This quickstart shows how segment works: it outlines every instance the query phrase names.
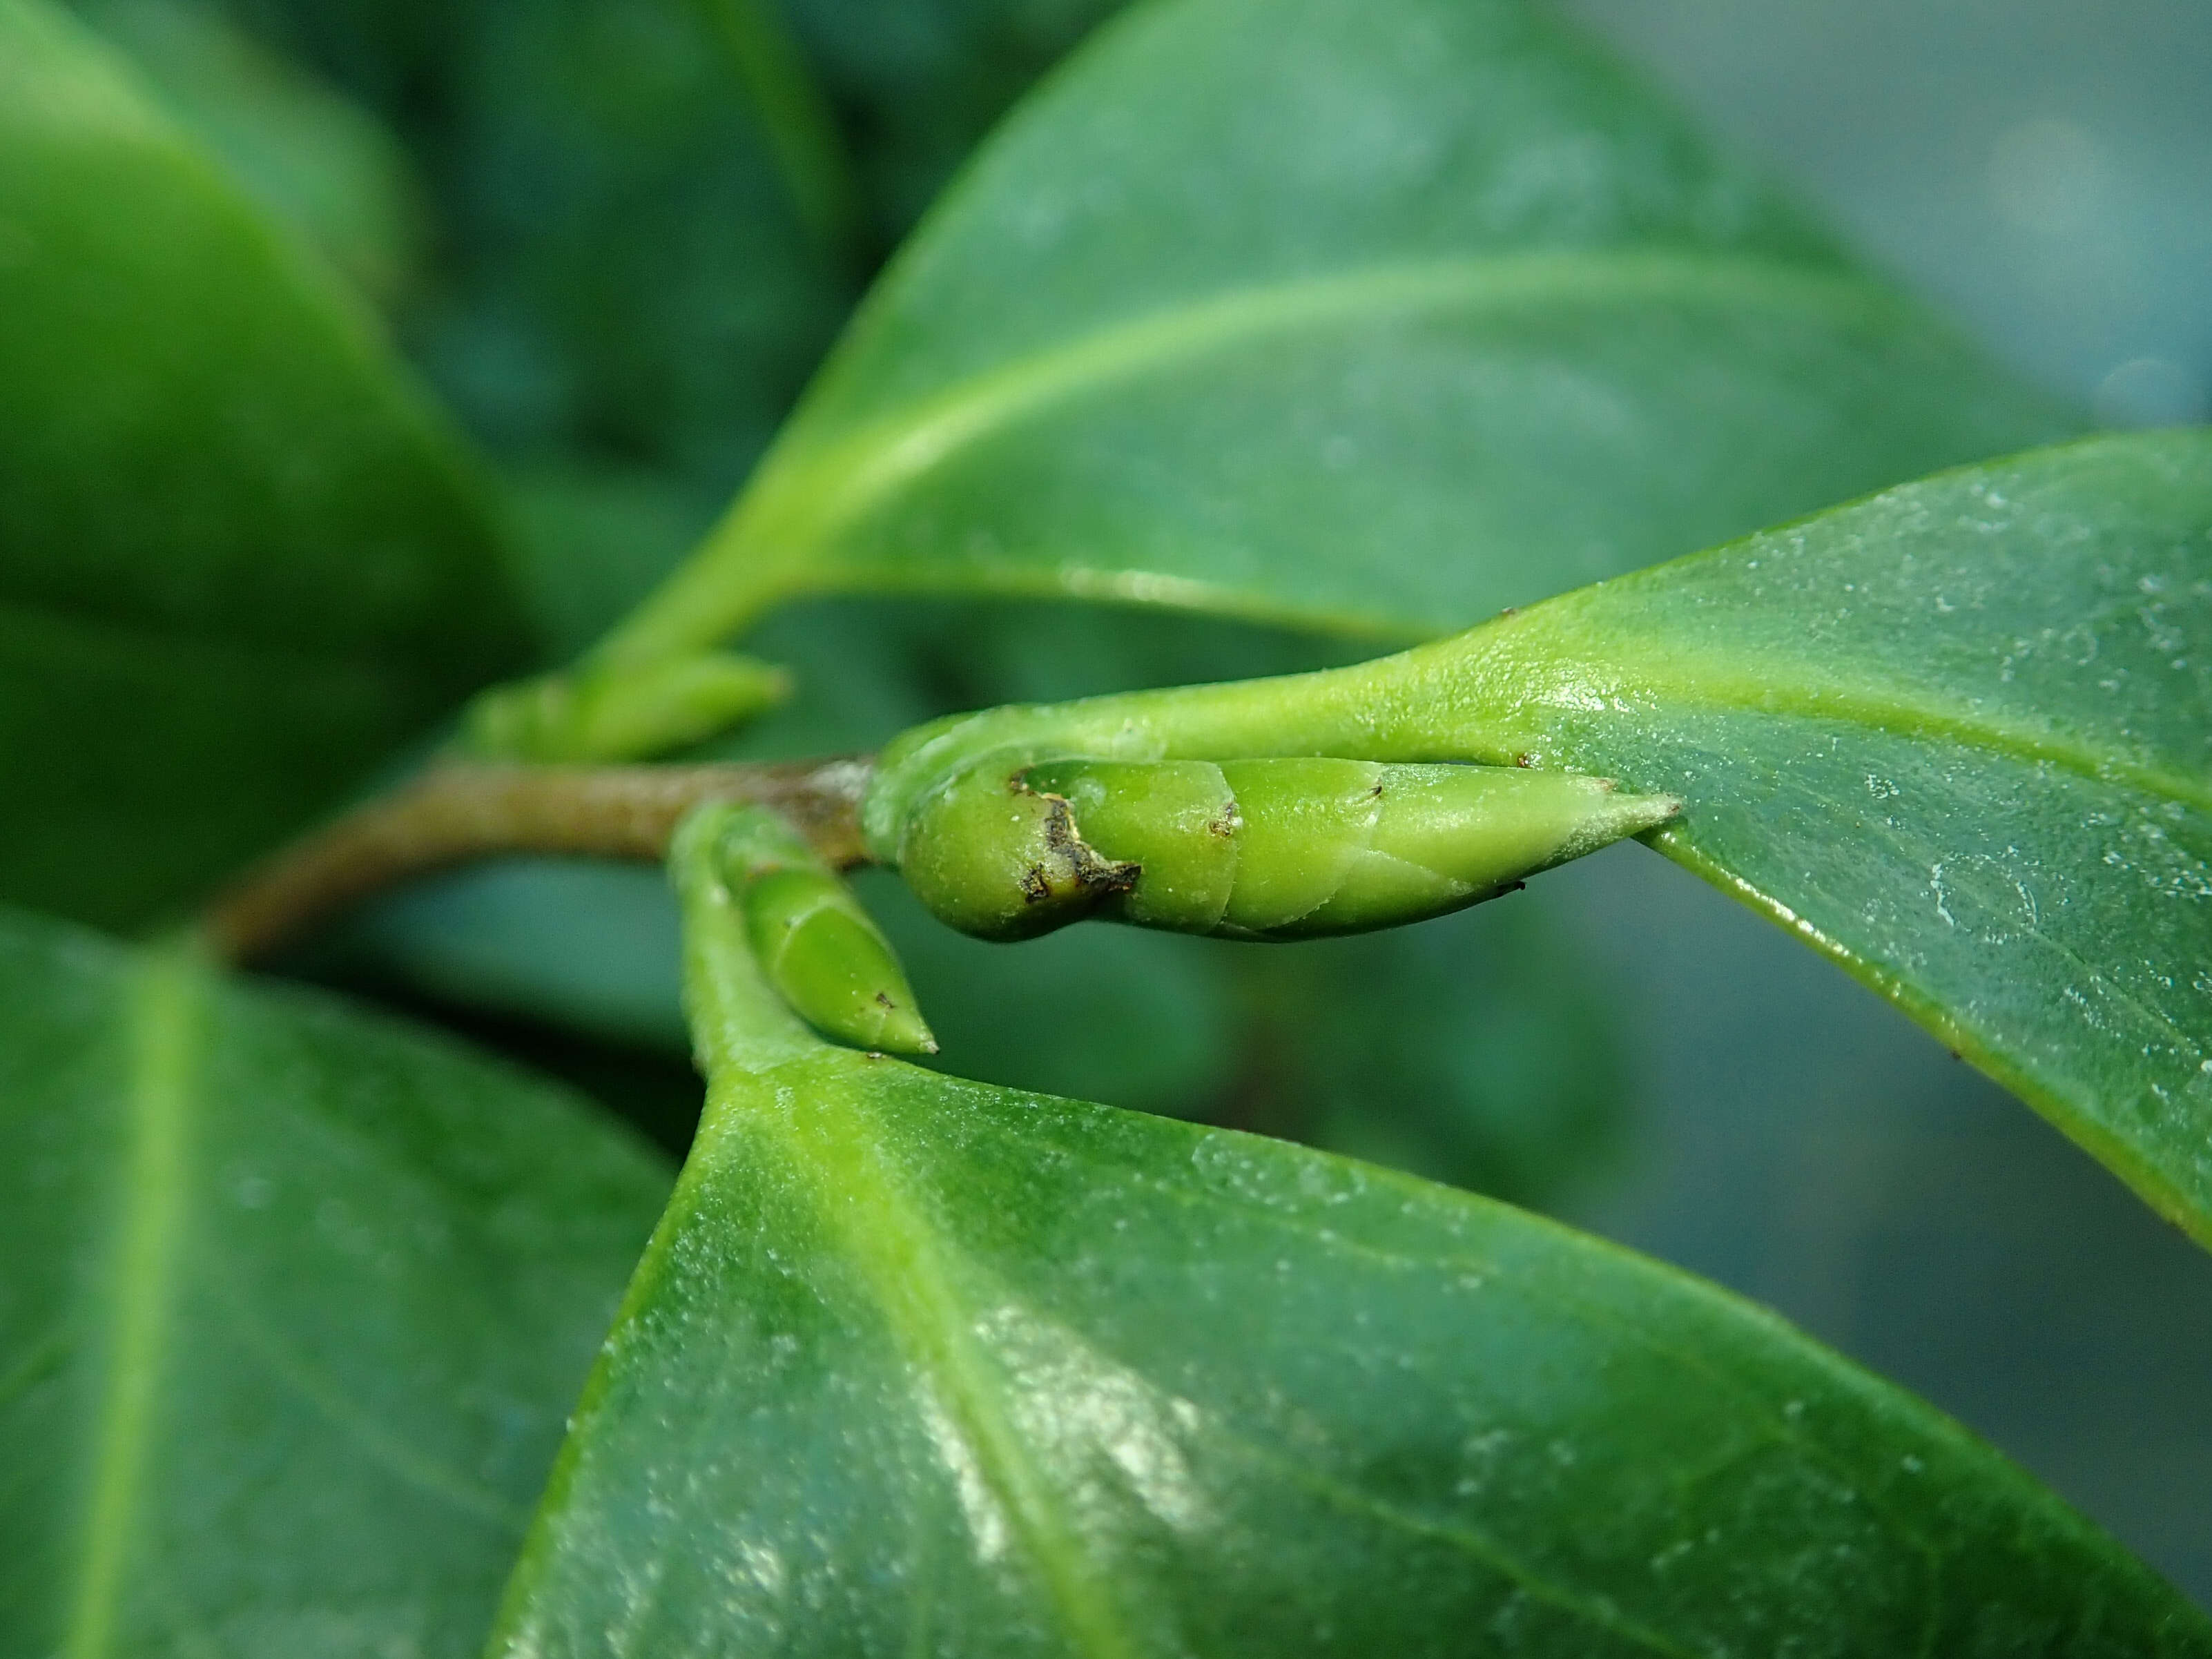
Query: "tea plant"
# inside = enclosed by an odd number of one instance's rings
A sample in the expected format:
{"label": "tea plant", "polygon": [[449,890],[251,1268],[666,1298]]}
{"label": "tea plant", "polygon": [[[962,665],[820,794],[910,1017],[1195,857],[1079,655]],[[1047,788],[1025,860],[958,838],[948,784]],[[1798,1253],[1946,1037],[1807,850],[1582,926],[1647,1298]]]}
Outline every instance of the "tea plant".
{"label": "tea plant", "polygon": [[[657,588],[542,524],[564,489],[526,465],[564,421],[704,482],[741,461],[754,392],[713,385],[678,306],[602,333],[592,288],[759,292],[759,350],[798,352],[833,304],[781,270],[854,268],[900,191],[838,149],[837,115],[767,10],[262,8],[315,50],[449,123],[452,198],[538,166],[564,123],[640,124],[660,196],[578,168],[533,264],[529,217],[482,212],[420,352],[522,480],[506,498],[388,348],[363,294],[400,306],[409,234],[376,131],[209,12],[88,8],[139,64],[46,0],[0,0],[0,1634],[20,1653],[2211,1653],[2212,1623],[2048,1492],[1936,1412],[1721,1291],[1498,1200],[1279,1139],[966,1079],[927,1022],[942,982],[904,970],[841,872],[885,866],[946,922],[994,939],[1119,922],[1296,956],[1304,938],[1419,922],[1631,835],[1796,933],[2045,1115],[2180,1228],[2212,1241],[2212,433],[2094,437],[1886,287],[1607,60],[1517,0],[1156,0],[1109,22],[1005,120],[893,258],[717,527]],[[665,862],[682,908],[684,1002],[707,1101],[681,1173],[589,1102],[456,1038],[246,971],[323,936],[361,901],[434,868],[517,852]],[[828,629],[790,669],[743,653],[781,608],[822,596],[969,596],[1171,609],[1310,635],[1301,672],[1239,674],[1260,635],[1197,633],[1198,669],[1098,696],[876,724],[867,757],[782,748],[770,709],[864,705],[883,635]],[[1079,974],[1044,987],[1045,1044],[1147,1045]],[[469,365],[574,337],[569,380],[538,404]],[[750,125],[694,121],[709,40]],[[756,195],[696,159],[743,130]],[[969,653],[1034,625],[1034,608],[955,639]]]}

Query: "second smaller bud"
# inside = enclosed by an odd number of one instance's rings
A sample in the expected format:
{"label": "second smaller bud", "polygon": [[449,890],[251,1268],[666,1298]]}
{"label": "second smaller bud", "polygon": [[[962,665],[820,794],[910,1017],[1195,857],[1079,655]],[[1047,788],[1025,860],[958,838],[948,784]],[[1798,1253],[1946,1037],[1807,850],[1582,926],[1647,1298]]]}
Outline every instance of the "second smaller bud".
{"label": "second smaller bud", "polygon": [[827,1036],[864,1049],[906,1054],[935,1054],[938,1045],[920,1014],[909,984],[891,948],[847,885],[789,825],[764,809],[752,808],[734,816],[720,845],[724,879],[740,913],[753,953],[764,977],[792,1009]]}

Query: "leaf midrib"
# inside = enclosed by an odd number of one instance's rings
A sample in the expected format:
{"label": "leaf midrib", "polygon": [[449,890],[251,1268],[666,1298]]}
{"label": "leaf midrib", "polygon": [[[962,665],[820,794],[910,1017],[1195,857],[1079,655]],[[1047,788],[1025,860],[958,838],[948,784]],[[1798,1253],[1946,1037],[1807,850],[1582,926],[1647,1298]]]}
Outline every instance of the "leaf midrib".
{"label": "leaf midrib", "polygon": [[[819,574],[802,568],[807,556],[948,460],[1020,418],[1171,363],[1198,359],[1273,336],[1447,310],[1506,313],[1533,304],[1600,306],[1669,297],[1729,306],[1864,316],[1906,315],[1908,307],[1856,274],[1753,255],[1642,247],[1401,259],[1316,276],[1290,276],[1187,299],[969,374],[939,389],[856,423],[803,408],[750,486],[692,561],[612,635],[601,650],[632,660],[723,639]],[[831,387],[858,372],[850,358],[824,376]]]}
{"label": "leaf midrib", "polygon": [[[860,1062],[847,1052],[817,1048],[744,1083],[776,1102],[746,1112],[748,1127],[770,1126],[791,1150],[794,1169],[805,1171],[825,1192],[819,1211],[860,1267],[877,1304],[922,1366],[956,1372],[956,1398],[985,1408],[995,1437],[980,1449],[1005,1455],[1004,1465],[981,1459],[986,1469],[1017,1468],[1040,1496],[1051,1489],[1028,1460],[1018,1431],[1007,1421],[989,1365],[965,1340],[975,1318],[957,1291],[940,1237],[879,1165],[890,1140],[870,1131],[863,1114],[833,1107],[810,1118],[812,1134],[802,1133],[791,1115],[794,1102],[866,1096],[887,1066],[911,1073],[903,1061]],[[1386,1525],[1436,1538],[1507,1578],[1529,1595],[1609,1634],[1660,1655],[1687,1655],[1664,1632],[1536,1570],[1497,1540],[1472,1528],[1390,1504],[1316,1468],[1303,1468],[1262,1443],[1226,1430],[1224,1443],[1237,1455],[1343,1508],[1356,1510]],[[1548,1285],[1542,1294],[1570,1303],[1582,1315],[1709,1382],[1735,1390],[1741,1385],[1692,1345],[1676,1346],[1612,1308]],[[1770,1421],[1759,1433],[1849,1480],[1852,1473],[1825,1446],[1796,1425]],[[1433,1261],[1364,1248],[1362,1253],[1401,1267],[1433,1267]],[[1890,1522],[1924,1553],[1933,1550],[1912,1522],[1890,1513]],[[927,1328],[919,1330],[909,1316],[917,1289],[926,1293]],[[1003,1484],[994,1480],[994,1495],[1018,1525],[1019,1510]],[[1183,1204],[1202,1201],[1170,1184],[1154,1194]],[[1497,1272],[1498,1259],[1467,1257],[1464,1264]],[[1091,1647],[1093,1653],[1138,1653],[1126,1645]],[[1267,1222],[1312,1238],[1272,1212]],[[947,1338],[948,1349],[933,1349],[922,1337]],[[1823,1376],[1823,1382],[1848,1385],[1851,1378]]]}
{"label": "leaf midrib", "polygon": [[69,1659],[103,1659],[112,1651],[137,1502],[148,1456],[155,1399],[165,1359],[185,1199],[189,1136],[204,1008],[200,969],[181,947],[151,951],[141,964],[125,1005],[125,1034],[131,1058],[126,1103],[127,1147],[112,1267],[113,1297],[105,1345],[106,1379],[94,1421],[91,1477],[79,1576],[62,1649]]}
{"label": "leaf midrib", "polygon": [[[2031,765],[2044,764],[2099,782],[2120,785],[2212,813],[2212,781],[2100,746],[2089,738],[2009,720],[1929,697],[1900,696],[1850,679],[1775,675],[1771,660],[1726,665],[1698,652],[1671,653],[1663,666],[1636,655],[1534,654],[1525,649],[1511,652],[1510,662],[1485,665],[1480,677],[1508,690],[1513,702],[1580,712],[1596,696],[1608,705],[1634,699],[1656,714],[1678,709],[1844,722],[1912,740],[1954,743]],[[1608,706],[1599,717],[1618,719],[1618,710]]]}
{"label": "leaf midrib", "polygon": [[[793,1114],[806,1109],[790,1096],[744,1115],[749,1127],[769,1127],[788,1149],[790,1167],[817,1188],[818,1212],[841,1241],[899,1342],[939,1395],[939,1404],[963,1439],[1006,1520],[1039,1571],[1072,1638],[1094,1659],[1140,1659],[1143,1650],[1125,1631],[1110,1595],[1098,1582],[1086,1553],[1057,1516],[1050,1483],[1031,1461],[1018,1430],[1009,1419],[999,1383],[969,1335],[975,1320],[961,1297],[941,1238],[882,1165],[882,1151],[867,1135],[866,1117],[836,1096],[865,1094],[868,1079],[854,1077],[846,1053],[841,1051],[819,1058],[811,1055],[791,1067],[804,1080],[793,1094],[824,1101],[827,1109],[810,1112],[803,1127]],[[741,1086],[768,1092],[774,1085],[748,1076]]]}

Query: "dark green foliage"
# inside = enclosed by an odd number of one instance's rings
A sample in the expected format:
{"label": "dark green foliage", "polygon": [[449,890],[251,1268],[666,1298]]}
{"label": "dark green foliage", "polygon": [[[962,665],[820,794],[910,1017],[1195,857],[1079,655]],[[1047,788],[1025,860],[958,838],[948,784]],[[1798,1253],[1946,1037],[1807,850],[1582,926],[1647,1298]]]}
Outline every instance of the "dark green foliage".
{"label": "dark green foliage", "polygon": [[1602,774],[1686,804],[1653,842],[1832,957],[2031,1102],[2197,1237],[2212,1242],[2212,1045],[2202,964],[2212,945],[2212,836],[2204,777],[2212,741],[2212,669],[2198,647],[2212,630],[2212,434],[2195,430],[2090,441],[1942,476],[1710,552],[1588,588],[1398,656],[1309,675],[989,711],[930,723],[886,747],[862,812],[870,836],[890,845],[951,781],[1014,757],[1058,753],[1174,760],[1225,754],[1418,756]]}
{"label": "dark green foliage", "polygon": [[2212,1652],[2212,1626],[1954,1425],[1741,1304],[1667,1271],[1504,1208],[1275,1143],[944,1079],[808,1039],[757,977],[728,897],[705,859],[684,862],[690,988],[709,1079],[708,1118],[586,1396],[502,1614],[495,1653],[557,1656],[775,1650],[790,1654],[1589,1654],[1924,1650],[1948,1656]]}
{"label": "dark green foliage", "polygon": [[2068,420],[1911,307],[1856,273],[1757,177],[1714,158],[1674,113],[1519,0],[1212,1],[1147,9],[1115,23],[999,131],[895,263],[763,468],[696,562],[608,642],[626,660],[716,641],[793,592],[884,588],[1049,594],[1170,605],[1401,637],[1431,633],[1942,466],[2059,435]]}
{"label": "dark green foliage", "polygon": [[[816,373],[854,300],[987,127],[1110,0],[0,0],[0,892],[124,926],[167,915],[382,769],[399,774],[470,693],[478,755],[556,763],[884,751],[866,814],[881,854],[963,766],[1006,801],[1060,799],[1109,887],[1095,914],[1267,935],[1458,903],[1600,838],[1556,835],[1509,860],[1397,803],[1462,787],[1650,807],[1620,823],[1796,930],[2043,1109],[2198,1236],[2211,1240],[2212,905],[2212,441],[2188,433],[2054,450],[1836,502],[2069,429],[2072,419],[1848,263],[1821,229],[1604,57],[1522,0],[1155,0],[1112,23],[982,147]],[[844,884],[778,820],[713,808],[684,836],[689,1026],[677,1007],[678,919],[658,872],[520,861],[422,885],[301,955],[586,1086],[680,1148],[706,1071],[709,1106],[672,1201],[660,1163],[566,1093],[441,1039],[46,921],[0,919],[0,1651],[177,1654],[573,1654],[2212,1655],[2205,1620],[2057,1498],[1933,1411],[1696,1280],[1522,1213],[1249,1128],[1538,1202],[1602,1159],[1627,1108],[1608,987],[1530,897],[1397,932],[1283,949],[1097,927],[998,947],[949,933],[888,870]],[[1195,823],[1233,796],[1234,843],[1163,842],[1146,790]],[[860,1049],[927,1046],[896,946],[945,1045],[927,1069]],[[458,417],[450,431],[380,338],[387,325]],[[1437,644],[1350,667],[1377,635]]]}
{"label": "dark green foliage", "polygon": [[178,951],[130,952],[71,927],[0,915],[0,1198],[9,1267],[0,1276],[0,1425],[8,1498],[0,1507],[0,1649],[13,1654],[188,1653],[291,1659],[311,1652],[469,1653],[483,1629],[568,1407],[668,1182],[664,1166],[566,1092],[433,1038],[309,997],[231,986]]}
{"label": "dark green foliage", "polygon": [[0,894],[109,922],[136,923],[190,896],[320,810],[481,681],[519,665],[526,649],[477,479],[449,436],[329,276],[263,222],[93,39],[37,0],[0,3]]}

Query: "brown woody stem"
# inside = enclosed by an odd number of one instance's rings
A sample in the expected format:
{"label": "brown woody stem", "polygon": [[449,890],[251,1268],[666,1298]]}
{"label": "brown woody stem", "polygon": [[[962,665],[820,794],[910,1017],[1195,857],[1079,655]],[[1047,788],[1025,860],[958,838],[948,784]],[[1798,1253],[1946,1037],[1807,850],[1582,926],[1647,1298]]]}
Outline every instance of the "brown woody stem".
{"label": "brown woody stem", "polygon": [[255,867],[216,898],[201,919],[210,947],[233,964],[258,960],[373,893],[413,877],[507,853],[571,854],[656,861],[664,856],[675,825],[692,807],[711,801],[757,803],[781,811],[831,864],[844,868],[866,860],[858,824],[858,805],[873,766],[865,756],[805,762],[675,766],[575,767],[446,763],[334,820]]}

